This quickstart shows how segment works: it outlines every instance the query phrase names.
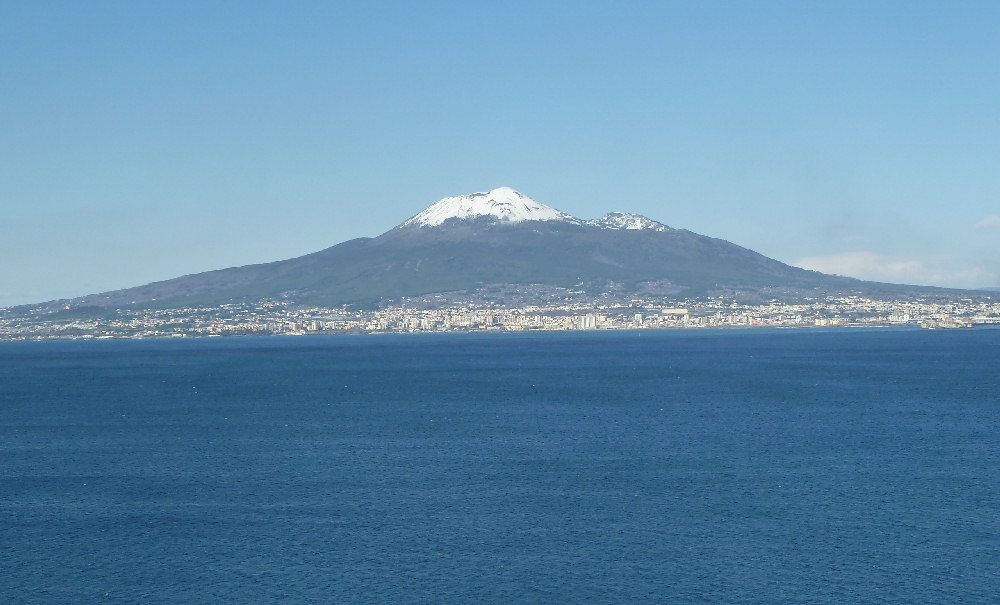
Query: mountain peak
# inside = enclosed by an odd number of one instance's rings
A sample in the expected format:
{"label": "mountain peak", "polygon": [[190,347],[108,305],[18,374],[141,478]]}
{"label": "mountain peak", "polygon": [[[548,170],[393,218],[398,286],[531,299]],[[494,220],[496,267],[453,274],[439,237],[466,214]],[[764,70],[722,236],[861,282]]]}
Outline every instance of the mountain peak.
{"label": "mountain peak", "polygon": [[623,230],[642,230],[665,231],[671,230],[671,228],[665,225],[640,214],[617,212],[610,212],[601,218],[587,221],[587,224],[606,229]]}
{"label": "mountain peak", "polygon": [[420,227],[437,226],[451,219],[465,220],[481,217],[492,217],[496,222],[513,223],[528,221],[557,221],[579,223],[579,219],[541,203],[509,187],[500,187],[490,191],[443,198],[415,216],[402,223],[399,227],[414,226]]}

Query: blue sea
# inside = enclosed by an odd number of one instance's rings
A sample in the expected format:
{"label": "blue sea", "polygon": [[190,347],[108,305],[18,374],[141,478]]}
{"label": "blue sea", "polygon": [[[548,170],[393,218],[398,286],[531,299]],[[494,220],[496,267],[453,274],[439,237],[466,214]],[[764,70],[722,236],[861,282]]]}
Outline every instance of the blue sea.
{"label": "blue sea", "polygon": [[922,331],[901,329],[736,330],[304,337],[0,343],[0,603],[862,603],[997,603],[1000,596],[1000,329]]}

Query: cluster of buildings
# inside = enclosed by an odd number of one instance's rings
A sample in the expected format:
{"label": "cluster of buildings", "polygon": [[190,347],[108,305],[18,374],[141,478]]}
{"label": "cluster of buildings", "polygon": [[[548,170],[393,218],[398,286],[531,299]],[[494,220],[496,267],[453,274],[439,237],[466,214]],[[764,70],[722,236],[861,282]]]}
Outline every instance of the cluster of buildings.
{"label": "cluster of buildings", "polygon": [[502,305],[480,301],[451,302],[441,305],[427,305],[427,299],[406,301],[379,309],[363,310],[301,306],[285,301],[266,301],[163,310],[97,309],[84,310],[39,308],[33,311],[0,310],[0,340],[95,338],[137,338],[289,334],[346,334],[435,332],[640,329],[770,326],[774,327],[918,325],[929,328],[969,327],[982,324],[1000,324],[1000,297],[988,296],[950,300],[885,301],[855,296],[840,296],[790,303],[775,301],[756,304],[741,303],[732,299],[714,298],[678,300],[648,299],[608,302]]}

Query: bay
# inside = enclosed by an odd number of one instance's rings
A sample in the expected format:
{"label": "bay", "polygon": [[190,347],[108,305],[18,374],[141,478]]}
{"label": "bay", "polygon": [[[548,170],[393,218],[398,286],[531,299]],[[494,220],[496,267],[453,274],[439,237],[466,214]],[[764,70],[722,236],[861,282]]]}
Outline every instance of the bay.
{"label": "bay", "polygon": [[475,334],[0,343],[0,601],[27,603],[331,602],[346,603],[589,602],[994,602],[1000,587],[1000,329],[923,331],[898,329],[718,330],[517,334]]}

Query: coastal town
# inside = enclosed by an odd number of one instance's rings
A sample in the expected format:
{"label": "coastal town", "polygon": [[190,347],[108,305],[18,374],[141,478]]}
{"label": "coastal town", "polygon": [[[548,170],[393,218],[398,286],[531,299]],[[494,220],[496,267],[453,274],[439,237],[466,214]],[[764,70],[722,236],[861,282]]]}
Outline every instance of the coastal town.
{"label": "coastal town", "polygon": [[876,300],[859,296],[830,296],[787,303],[776,300],[748,303],[722,297],[670,300],[654,297],[604,301],[597,299],[553,301],[542,304],[503,304],[487,300],[442,300],[442,296],[405,299],[374,309],[330,308],[297,304],[287,301],[234,302],[217,306],[161,309],[82,309],[45,307],[0,309],[0,340],[205,337],[252,335],[320,335],[402,333],[566,331],[581,330],[634,330],[756,327],[917,326],[925,328],[968,328],[981,325],[1000,325],[1000,296],[980,296],[956,299],[932,298],[897,301]]}

